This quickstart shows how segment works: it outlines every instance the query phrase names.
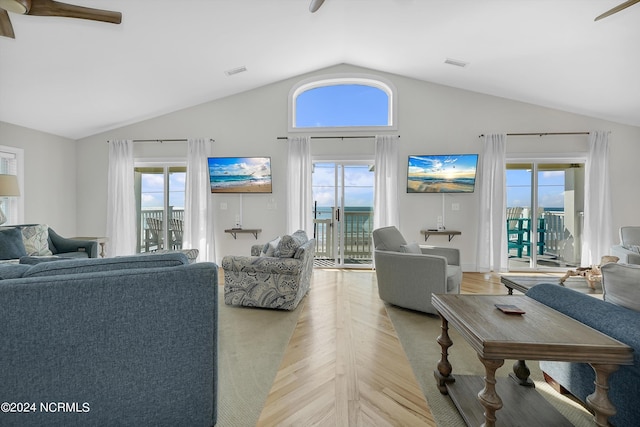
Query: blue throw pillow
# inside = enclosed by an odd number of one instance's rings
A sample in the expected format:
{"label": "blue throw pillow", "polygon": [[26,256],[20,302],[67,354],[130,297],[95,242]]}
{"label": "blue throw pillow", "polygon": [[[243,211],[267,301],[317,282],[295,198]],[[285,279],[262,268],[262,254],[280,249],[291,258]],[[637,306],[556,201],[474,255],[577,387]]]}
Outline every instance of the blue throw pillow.
{"label": "blue throw pillow", "polygon": [[0,230],[0,260],[18,259],[23,256],[27,255],[23,241],[21,229],[17,228],[9,228],[11,229]]}

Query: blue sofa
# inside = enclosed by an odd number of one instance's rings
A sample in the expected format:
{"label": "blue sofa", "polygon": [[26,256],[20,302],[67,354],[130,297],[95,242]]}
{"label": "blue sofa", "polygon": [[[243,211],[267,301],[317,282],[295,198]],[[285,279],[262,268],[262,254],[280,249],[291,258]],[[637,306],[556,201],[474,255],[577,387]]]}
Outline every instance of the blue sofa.
{"label": "blue sofa", "polygon": [[0,413],[0,426],[214,426],[217,418],[217,266],[212,263],[190,263],[182,252],[169,254],[110,258],[59,260],[32,265],[18,264],[0,264],[0,402],[17,402],[23,411],[27,402],[32,413]]}
{"label": "blue sofa", "polygon": [[[634,365],[622,366],[609,377],[609,397],[618,412],[608,420],[615,427],[637,426],[640,415],[640,312],[636,311],[554,284],[541,284],[531,288],[526,295],[613,338],[625,343],[634,349]],[[584,403],[587,396],[594,391],[595,373],[588,364],[576,363],[540,361],[540,369]]]}
{"label": "blue sofa", "polygon": [[[51,228],[42,224],[21,224],[23,225],[0,226],[0,260],[13,260],[17,261],[21,256],[38,255],[44,255],[68,258],[96,258],[98,255],[98,245],[97,241],[72,239],[63,237],[58,234]],[[35,240],[42,239],[42,243],[40,243],[40,249],[47,253],[31,253],[25,250],[24,241],[27,237],[26,235]],[[15,232],[15,229],[21,230],[22,234]]]}

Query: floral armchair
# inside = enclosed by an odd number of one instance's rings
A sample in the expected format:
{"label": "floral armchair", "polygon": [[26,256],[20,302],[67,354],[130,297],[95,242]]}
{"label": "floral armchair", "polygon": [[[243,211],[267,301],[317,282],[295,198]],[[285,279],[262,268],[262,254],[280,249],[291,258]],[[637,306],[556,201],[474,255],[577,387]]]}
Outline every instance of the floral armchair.
{"label": "floral armchair", "polygon": [[224,273],[224,285],[225,305],[256,307],[289,310],[294,310],[305,295],[309,289],[313,270],[313,261],[315,253],[315,239],[308,239],[304,231],[299,230],[295,233],[280,237],[264,245],[254,245],[251,250],[251,256],[225,256],[222,261],[222,266]]}

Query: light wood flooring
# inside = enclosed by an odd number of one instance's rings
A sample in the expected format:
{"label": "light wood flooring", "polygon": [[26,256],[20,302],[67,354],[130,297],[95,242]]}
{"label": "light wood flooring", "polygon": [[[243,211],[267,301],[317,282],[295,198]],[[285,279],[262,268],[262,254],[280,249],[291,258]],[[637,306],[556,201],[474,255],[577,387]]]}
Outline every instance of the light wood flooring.
{"label": "light wood flooring", "polygon": [[[435,422],[385,309],[384,303],[379,299],[374,271],[368,270],[315,269],[311,290],[304,301],[304,306],[259,420],[258,426],[436,426]],[[499,276],[476,273],[464,273],[461,293],[506,294],[506,289],[499,281]]]}

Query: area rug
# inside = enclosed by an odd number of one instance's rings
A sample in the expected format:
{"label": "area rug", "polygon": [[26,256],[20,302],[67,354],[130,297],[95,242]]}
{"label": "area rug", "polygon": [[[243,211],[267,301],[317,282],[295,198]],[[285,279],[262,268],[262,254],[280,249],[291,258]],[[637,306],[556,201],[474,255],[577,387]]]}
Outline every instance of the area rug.
{"label": "area rug", "polygon": [[293,311],[287,311],[226,306],[224,302],[224,290],[220,285],[218,305],[219,358],[218,365],[219,378],[218,391],[218,418],[217,427],[254,427],[258,420],[290,339],[292,335],[306,299]]}
{"label": "area rug", "polygon": [[[440,358],[441,349],[436,340],[440,333],[441,323],[439,317],[403,309],[386,304],[386,309],[413,370],[438,426],[447,427],[466,425],[449,397],[441,394],[437,388],[433,373]],[[555,392],[544,380],[537,362],[533,361],[527,363],[538,392],[562,413],[575,426],[593,426],[593,416],[579,404]],[[449,360],[453,368],[453,374],[483,375],[484,369],[475,352],[457,332],[454,328],[449,328],[449,335],[454,344],[449,350]],[[511,371],[512,361],[505,361],[505,365],[497,371],[497,376],[506,377]]]}

